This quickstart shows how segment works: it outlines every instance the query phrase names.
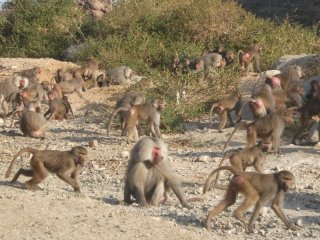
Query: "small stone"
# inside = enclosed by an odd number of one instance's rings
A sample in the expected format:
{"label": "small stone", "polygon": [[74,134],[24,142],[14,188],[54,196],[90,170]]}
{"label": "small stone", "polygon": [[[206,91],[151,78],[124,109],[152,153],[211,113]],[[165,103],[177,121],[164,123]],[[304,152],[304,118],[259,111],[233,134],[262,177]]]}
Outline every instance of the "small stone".
{"label": "small stone", "polygon": [[197,161],[202,162],[207,162],[205,163],[209,162],[210,158],[208,155],[203,155],[199,157],[198,157]]}
{"label": "small stone", "polygon": [[123,158],[127,158],[125,159],[129,158],[130,154],[128,151],[122,151],[121,153],[121,157]]}
{"label": "small stone", "polygon": [[299,211],[301,210],[300,207],[297,207],[296,210]]}
{"label": "small stone", "polygon": [[303,225],[303,221],[300,217],[296,222],[297,227],[298,226],[302,226]]}
{"label": "small stone", "polygon": [[98,141],[96,140],[91,141],[89,143],[89,147],[93,148],[98,147]]}

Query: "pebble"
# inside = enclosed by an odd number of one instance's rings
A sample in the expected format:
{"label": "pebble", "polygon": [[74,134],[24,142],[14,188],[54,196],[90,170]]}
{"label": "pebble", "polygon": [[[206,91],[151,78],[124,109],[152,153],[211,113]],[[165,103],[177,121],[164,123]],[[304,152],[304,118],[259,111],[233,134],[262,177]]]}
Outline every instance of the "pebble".
{"label": "pebble", "polygon": [[98,147],[98,141],[96,140],[91,141],[89,143],[89,147],[93,148]]}
{"label": "pebble", "polygon": [[303,225],[303,221],[300,217],[296,222],[297,227],[298,226],[302,226]]}
{"label": "pebble", "polygon": [[129,151],[122,151],[120,155],[121,155],[122,158],[128,159],[130,155]]}

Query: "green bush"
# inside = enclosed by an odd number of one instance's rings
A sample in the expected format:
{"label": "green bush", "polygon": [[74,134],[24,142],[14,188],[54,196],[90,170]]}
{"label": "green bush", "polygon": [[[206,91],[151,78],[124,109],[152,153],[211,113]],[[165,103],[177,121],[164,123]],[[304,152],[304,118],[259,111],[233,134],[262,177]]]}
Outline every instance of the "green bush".
{"label": "green bush", "polygon": [[81,34],[80,27],[83,21],[84,21],[80,11],[75,8],[73,0],[12,0],[8,6],[10,12],[5,21],[0,22],[1,41],[0,50],[0,55],[7,57],[53,57],[57,58],[62,56],[63,50],[76,40],[81,41]]}

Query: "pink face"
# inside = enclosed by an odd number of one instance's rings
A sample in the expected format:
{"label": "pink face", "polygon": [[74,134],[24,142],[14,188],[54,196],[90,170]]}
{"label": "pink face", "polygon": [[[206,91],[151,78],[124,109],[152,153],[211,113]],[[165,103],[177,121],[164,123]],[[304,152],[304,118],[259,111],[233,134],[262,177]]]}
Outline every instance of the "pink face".
{"label": "pink face", "polygon": [[264,105],[262,100],[261,99],[257,99],[254,104],[255,108],[258,109],[260,108]]}
{"label": "pink face", "polygon": [[244,61],[249,61],[250,59],[250,54],[249,53],[245,53],[242,58],[243,58]]}
{"label": "pink face", "polygon": [[276,88],[280,86],[281,84],[281,82],[279,78],[275,76],[271,77],[271,83],[272,87],[271,85],[272,88]]}
{"label": "pink face", "polygon": [[25,79],[21,79],[19,82],[19,88],[21,89],[25,88],[26,83]]}
{"label": "pink face", "polygon": [[153,147],[152,152],[152,159],[154,164],[158,164],[162,159],[161,154],[161,148],[157,147]]}

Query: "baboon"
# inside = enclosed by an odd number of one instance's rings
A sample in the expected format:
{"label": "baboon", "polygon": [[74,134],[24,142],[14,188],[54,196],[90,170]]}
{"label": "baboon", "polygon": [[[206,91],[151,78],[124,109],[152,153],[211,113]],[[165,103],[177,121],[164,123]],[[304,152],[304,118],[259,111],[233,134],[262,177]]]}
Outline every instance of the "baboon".
{"label": "baboon", "polygon": [[20,94],[23,100],[23,102],[33,101],[37,100],[40,101],[44,100],[46,104],[47,102],[48,104],[48,96],[47,92],[49,89],[49,83],[46,81],[40,83],[34,83],[30,85],[26,88],[21,91]]}
{"label": "baboon", "polygon": [[137,202],[141,206],[158,205],[161,201],[165,201],[167,191],[171,188],[178,198],[183,206],[189,209],[193,208],[186,200],[185,196],[181,189],[180,183],[172,170],[168,160],[168,148],[162,139],[147,137],[138,141],[131,150],[130,159],[127,166],[124,193],[124,201],[128,204],[132,203],[131,195]]}
{"label": "baboon", "polygon": [[[227,120],[228,118],[231,125],[234,125],[230,112],[234,110],[237,116],[241,108],[241,97],[242,97],[241,93],[237,92],[238,93],[234,93],[212,105],[210,110],[209,119],[209,120],[212,125],[212,113],[214,110],[214,113],[218,114],[220,118],[220,124],[218,128],[218,130],[221,134],[223,128],[226,126]],[[242,119],[236,119],[239,121]]]}
{"label": "baboon", "polygon": [[[106,134],[109,134],[110,125],[112,120],[114,117],[118,108],[130,108],[137,105],[141,104],[145,101],[144,97],[142,93],[134,92],[130,92],[132,93],[126,93],[122,98],[117,101],[114,112],[111,115],[109,121],[107,125],[108,133]],[[121,136],[125,136],[126,135],[125,128],[125,124],[127,113],[127,111],[123,110],[116,113],[120,116],[121,130]]]}
{"label": "baboon", "polygon": [[[74,93],[75,91],[79,96],[79,97],[87,102],[90,102],[83,96],[82,91],[84,88],[84,81],[82,78],[78,77],[70,80],[61,82],[54,85],[53,90],[57,91],[58,88],[60,88],[63,95],[70,94]],[[55,86],[58,85],[57,87]],[[61,97],[62,99],[62,96]]]}
{"label": "baboon", "polygon": [[223,150],[227,147],[232,137],[236,131],[240,126],[245,125],[247,132],[247,147],[251,147],[256,145],[257,137],[261,138],[264,142],[264,139],[272,139],[272,147],[275,153],[280,153],[280,141],[284,128],[284,122],[291,124],[293,121],[291,109],[283,109],[278,109],[267,114],[263,117],[255,120],[254,122],[248,123],[242,122],[238,123],[225,144]]}
{"label": "baboon", "polygon": [[246,71],[246,75],[248,75],[252,67],[253,69],[253,71],[257,71],[259,73],[261,72],[260,65],[260,51],[262,50],[262,46],[257,42],[259,41],[254,41],[252,45],[245,50],[239,50],[238,53],[238,60],[241,67],[241,69]]}
{"label": "baboon", "polygon": [[226,64],[225,65],[227,66],[231,64],[232,62],[233,64],[234,58],[234,54],[232,50],[224,50],[224,48],[223,47],[219,47],[219,48],[212,51],[214,53],[220,54],[225,61]]}
{"label": "baboon", "polygon": [[13,178],[11,182],[13,183],[17,181],[20,175],[23,175],[32,178],[24,183],[27,189],[32,190],[37,190],[42,189],[37,185],[41,182],[47,177],[48,171],[56,174],[59,178],[72,186],[75,192],[80,192],[80,188],[78,178],[81,169],[84,163],[87,159],[88,152],[86,148],[79,146],[77,146],[68,151],[50,150],[38,150],[30,147],[22,149],[16,154],[11,162],[9,167],[5,175],[6,179],[10,176],[13,167],[18,157],[19,157],[24,153],[31,153],[32,157],[30,161],[31,169],[20,168]]}
{"label": "baboon", "polygon": [[[263,152],[267,150],[265,149],[262,144],[260,146],[259,144],[254,146],[240,149],[235,152],[229,153],[225,153],[223,157],[220,162],[219,167],[221,167],[226,159],[229,158],[229,161],[232,167],[236,168],[238,170],[242,173],[244,173],[247,167],[252,166],[253,166],[258,173],[263,173],[263,169],[262,166],[266,158],[266,154]],[[205,194],[209,188],[209,186],[214,175],[212,170],[207,179],[203,188],[203,194]],[[214,188],[222,188],[217,186],[220,176],[220,172],[217,172],[217,175],[214,184]]]}
{"label": "baboon", "polygon": [[68,81],[72,79],[73,79],[73,73],[70,71],[64,71],[62,70],[64,69],[60,68],[58,69],[57,70],[56,75],[54,77],[56,83],[59,83],[64,81]]}
{"label": "baboon", "polygon": [[92,61],[89,63],[79,68],[74,71],[73,76],[75,78],[81,78],[86,81],[87,80],[91,80],[91,78],[94,82],[94,86],[96,87],[97,85],[97,81],[99,69],[98,63],[96,61]]}
{"label": "baboon", "polygon": [[40,82],[39,75],[41,74],[41,70],[40,67],[32,67],[34,68],[24,70],[20,72],[17,72],[18,75],[29,79],[30,81],[34,83],[38,83]]}
{"label": "baboon", "polygon": [[15,102],[16,96],[19,93],[20,89],[24,89],[28,86],[29,82],[30,81],[26,78],[19,76],[13,76],[15,77],[5,79],[4,81],[0,81],[0,103],[2,107],[4,114],[4,116],[7,116],[9,112],[9,108],[8,107],[7,102],[13,103],[14,100]]}
{"label": "baboon", "polygon": [[209,53],[195,59],[193,65],[194,65],[193,72],[198,72],[203,71],[205,76],[214,68],[217,67],[224,67],[226,63],[220,54],[214,53]]}
{"label": "baboon", "polygon": [[27,105],[25,110],[23,110],[21,119],[20,120],[20,129],[22,132],[24,137],[25,136],[36,138],[45,138],[45,127],[46,119],[38,112],[37,108],[40,108],[40,103],[37,101],[33,102],[29,102]]}
{"label": "baboon", "polygon": [[306,98],[309,99],[313,99],[315,97],[320,97],[320,82],[317,80],[312,80],[310,83],[311,88],[310,89],[306,95]]}
{"label": "baboon", "polygon": [[49,108],[47,111],[44,115],[45,118],[49,113],[50,115],[48,119],[49,120],[54,119],[59,120],[68,119],[68,114],[70,111],[73,117],[73,112],[70,104],[68,100],[67,96],[63,96],[62,100],[56,97],[56,93],[55,91],[51,91],[50,93],[49,91]]}
{"label": "baboon", "polygon": [[293,145],[294,144],[297,144],[296,140],[302,135],[304,129],[313,121],[312,118],[312,117],[317,115],[318,117],[320,114],[320,96],[317,96],[313,98],[306,101],[306,103],[299,109],[300,113],[300,119],[301,125],[294,136],[292,140]]}
{"label": "baboon", "polygon": [[[124,130],[128,137],[128,143],[134,141],[135,143],[138,139],[137,123],[149,124],[151,133],[155,137],[162,138],[159,127],[160,125],[160,116],[161,112],[165,105],[165,102],[163,98],[157,98],[142,104],[139,104],[130,108],[126,107],[119,107],[114,111],[113,116],[120,111],[126,111],[125,122],[125,128]],[[108,132],[109,132],[111,124],[113,118],[111,117],[108,126]]]}
{"label": "baboon", "polygon": [[131,68],[127,66],[121,66],[119,67],[118,67],[108,70],[106,76],[107,74],[107,79],[110,83],[111,84],[119,85],[123,84],[127,84],[130,83],[133,73]]}
{"label": "baboon", "polygon": [[304,75],[304,74],[301,67],[298,65],[290,65],[287,70],[282,70],[277,73],[277,72],[273,70],[269,72],[271,73],[274,72],[274,74],[267,75],[266,78],[265,82],[267,83],[271,81],[273,81],[280,82],[281,88],[284,90],[288,89],[288,87],[292,87],[293,83],[295,85]]}
{"label": "baboon", "polygon": [[[233,212],[233,216],[243,223],[247,225],[246,230],[249,233],[253,231],[253,225],[259,215],[260,210],[267,202],[271,201],[271,208],[282,221],[289,229],[295,230],[298,228],[292,223],[290,223],[288,219],[282,211],[281,206],[285,193],[295,185],[295,178],[291,172],[285,170],[271,174],[264,174],[252,172],[241,173],[241,172],[233,167],[228,166],[224,166],[216,169],[213,173],[223,170],[227,170],[233,173],[234,177],[230,181],[229,185],[224,198],[213,210],[210,210],[206,219],[206,226],[209,230],[211,227],[211,219],[234,204],[236,201],[238,193],[244,194],[245,199],[237,209]],[[246,218],[241,214],[253,205],[255,206],[249,222],[248,222]]]}

